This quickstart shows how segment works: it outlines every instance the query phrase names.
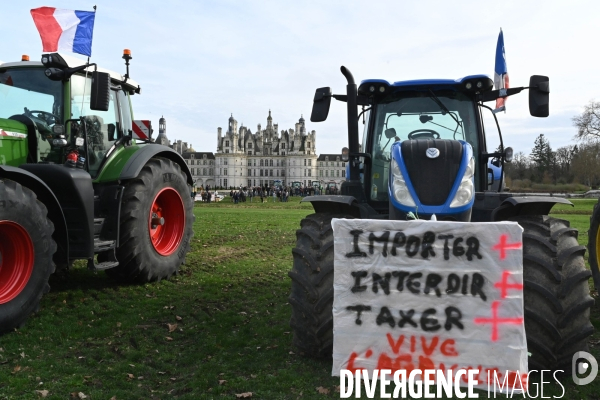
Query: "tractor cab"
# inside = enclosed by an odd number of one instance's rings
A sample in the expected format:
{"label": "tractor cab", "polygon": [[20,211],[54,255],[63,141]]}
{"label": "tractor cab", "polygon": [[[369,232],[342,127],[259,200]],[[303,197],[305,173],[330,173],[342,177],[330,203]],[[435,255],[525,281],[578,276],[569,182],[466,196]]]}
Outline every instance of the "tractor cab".
{"label": "tractor cab", "polygon": [[[348,135],[349,149],[342,149],[343,159],[349,160],[348,179],[342,184],[341,195],[351,195],[356,201],[357,213],[362,217],[398,219],[417,218],[429,219],[434,213],[438,219],[461,221],[484,220],[491,218],[491,210],[499,206],[506,196],[497,196],[503,189],[502,165],[512,157],[512,149],[504,147],[497,119],[496,124],[500,137],[500,151],[488,153],[483,118],[483,112],[494,114],[493,110],[483,103],[515,94],[530,88],[530,115],[543,117],[548,115],[548,77],[532,76],[529,87],[510,88],[502,91],[493,90],[493,81],[485,75],[473,75],[454,80],[438,79],[402,81],[392,83],[379,79],[369,79],[356,86],[350,72],[342,66],[342,72],[348,80],[347,95],[333,95],[330,88],[316,89],[311,120],[316,123],[327,118],[331,98],[346,102],[348,107]],[[362,148],[364,152],[360,152],[357,123],[360,116],[364,122]],[[484,198],[490,191],[495,191],[495,200]],[[482,193],[481,201],[476,205],[476,193]],[[362,106],[362,112],[357,116],[357,106]],[[485,211],[478,209],[477,205],[484,207]],[[492,159],[495,167],[489,166]],[[314,203],[320,199],[309,199]]]}
{"label": "tractor cab", "polygon": [[[26,134],[27,158],[10,158],[10,165],[18,166],[23,163],[48,163],[61,164],[65,162],[68,155],[74,151],[85,160],[84,168],[93,178],[97,177],[106,157],[119,139],[131,134],[132,118],[130,95],[140,92],[139,84],[118,73],[99,69],[76,58],[55,54],[44,54],[42,62],[26,61],[0,64],[0,126],[4,131]],[[51,56],[56,60],[52,65],[48,60]],[[56,67],[57,62],[61,68]]]}
{"label": "tractor cab", "polygon": [[[461,187],[455,183],[457,174],[468,170],[471,178],[479,160],[479,148],[485,148],[485,142],[480,134],[478,111],[474,91],[465,90],[466,82],[471,89],[479,86],[484,90],[492,88],[492,81],[483,75],[455,80],[425,80],[390,83],[380,80],[370,80],[362,82],[358,90],[359,94],[367,96],[373,92],[371,107],[365,110],[365,126],[361,147],[371,154],[364,166],[364,187],[369,188],[368,199],[375,209],[387,211],[389,203],[390,214],[399,209],[398,214],[405,214],[392,219],[405,219],[407,213],[422,214],[459,213],[471,208],[474,190],[472,178]],[[475,186],[478,190],[484,183],[477,179],[485,171],[480,171],[475,179]]]}

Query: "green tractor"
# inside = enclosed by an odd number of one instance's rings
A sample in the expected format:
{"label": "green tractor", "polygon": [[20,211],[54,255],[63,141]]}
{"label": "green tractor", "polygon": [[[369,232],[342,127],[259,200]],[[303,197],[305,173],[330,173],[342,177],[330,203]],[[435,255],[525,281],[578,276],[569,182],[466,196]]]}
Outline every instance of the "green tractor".
{"label": "green tractor", "polygon": [[[584,262],[585,247],[578,245],[576,232],[567,221],[549,217],[548,213],[556,203],[572,204],[567,200],[554,197],[519,197],[504,191],[503,165],[512,158],[512,149],[504,147],[500,134],[500,151],[489,153],[483,114],[490,113],[500,133],[495,113],[485,103],[529,89],[529,105],[531,116],[548,117],[549,79],[543,76],[532,76],[528,87],[493,90],[493,81],[485,75],[473,75],[458,79],[437,79],[390,82],[380,79],[366,80],[357,85],[349,70],[342,66],[342,72],[347,81],[346,94],[336,96],[328,87],[317,89],[314,100],[311,122],[326,120],[332,98],[347,103],[348,125],[348,147],[342,150],[342,159],[349,162],[347,181],[341,184],[341,196],[308,196],[302,200],[310,202],[316,212],[302,220],[293,254],[292,285],[289,301],[292,307],[291,325],[294,335],[293,342],[304,354],[315,357],[331,357],[333,338],[333,245],[332,218],[408,220],[416,218],[471,222],[516,221],[523,227],[523,259],[525,324],[531,369],[569,370],[574,352],[587,350],[587,337],[593,333],[589,308],[595,303],[589,292],[588,281],[591,275]],[[360,105],[363,109],[364,131],[360,153],[358,128]],[[597,221],[593,228],[596,235],[599,229]],[[600,238],[594,242],[597,248]]]}
{"label": "green tractor", "polygon": [[31,62],[26,57],[20,62],[0,63],[0,333],[8,332],[22,325],[31,313],[37,310],[42,295],[49,290],[48,277],[56,270],[70,267],[75,260],[86,260],[88,268],[95,271],[104,270],[111,276],[122,281],[145,282],[170,278],[185,260],[193,233],[193,204],[190,194],[193,181],[189,170],[181,156],[172,149],[151,142],[149,121],[134,121],[130,97],[141,92],[140,86],[129,77],[130,51],[126,50],[123,55],[128,70],[125,75],[100,69],[75,58],[53,54],[43,54],[41,62]]}

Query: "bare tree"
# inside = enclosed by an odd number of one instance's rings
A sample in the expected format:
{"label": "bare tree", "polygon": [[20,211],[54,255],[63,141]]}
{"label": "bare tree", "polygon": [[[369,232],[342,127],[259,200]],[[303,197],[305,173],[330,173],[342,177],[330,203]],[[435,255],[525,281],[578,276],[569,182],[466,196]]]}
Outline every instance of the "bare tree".
{"label": "bare tree", "polygon": [[584,107],[583,113],[572,118],[573,125],[577,128],[577,133],[574,138],[581,141],[596,140],[600,139],[600,102],[592,100]]}
{"label": "bare tree", "polygon": [[572,171],[578,181],[588,186],[592,187],[597,186],[600,182],[600,143],[587,143],[589,144],[584,144],[579,147],[579,151],[574,156],[572,162]]}

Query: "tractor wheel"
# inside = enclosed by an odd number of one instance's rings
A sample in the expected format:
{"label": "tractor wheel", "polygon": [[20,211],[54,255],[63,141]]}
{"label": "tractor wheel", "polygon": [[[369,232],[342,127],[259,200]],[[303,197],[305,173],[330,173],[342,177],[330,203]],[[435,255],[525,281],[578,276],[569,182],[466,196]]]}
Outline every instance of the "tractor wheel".
{"label": "tractor wheel", "polygon": [[301,228],[296,233],[297,238],[296,247],[292,250],[293,256],[293,268],[288,274],[292,281],[291,293],[289,297],[289,302],[292,307],[292,315],[290,323],[293,333],[293,343],[304,355],[321,358],[331,357],[333,348],[333,317],[332,313],[333,299],[333,266],[334,258],[333,235],[331,224],[331,218],[354,218],[349,215],[318,213],[307,216],[301,223]]}
{"label": "tractor wheel", "polygon": [[600,198],[594,206],[592,215],[590,218],[590,227],[588,231],[588,252],[589,257],[588,259],[594,279],[596,290],[600,291]]}
{"label": "tractor wheel", "polygon": [[54,225],[47,217],[47,210],[43,203],[39,202],[32,191],[16,182],[4,179],[0,181],[0,333],[4,333],[21,326],[32,312],[37,311],[41,297],[49,290],[48,280],[55,268],[52,257],[56,250],[57,246],[52,237]]}
{"label": "tractor wheel", "polygon": [[545,216],[519,216],[511,219],[523,226],[523,255],[525,326],[528,350],[531,354],[529,361],[529,369],[570,371],[573,354],[579,351],[588,351],[587,338],[595,330],[590,322],[590,308],[595,302],[590,296],[588,280],[591,274],[586,268],[584,260],[585,247],[578,245],[577,238],[578,234],[577,230],[569,227],[570,222]]}
{"label": "tractor wheel", "polygon": [[170,160],[162,158],[151,158],[143,168],[138,177],[128,182],[125,188],[122,201],[119,245],[116,254],[120,265],[105,272],[118,280],[130,282],[145,282],[166,279],[176,273],[185,260],[193,233],[193,205],[185,175],[177,164]]}

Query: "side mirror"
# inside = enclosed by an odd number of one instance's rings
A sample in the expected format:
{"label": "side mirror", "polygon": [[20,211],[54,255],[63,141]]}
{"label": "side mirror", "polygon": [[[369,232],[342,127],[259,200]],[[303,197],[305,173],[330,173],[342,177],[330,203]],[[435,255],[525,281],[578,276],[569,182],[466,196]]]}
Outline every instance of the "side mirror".
{"label": "side mirror", "polygon": [[313,122],[321,122],[326,120],[327,118],[330,107],[332,94],[330,87],[324,87],[316,90],[313,102],[313,106],[310,120]]}
{"label": "side mirror", "polygon": [[529,107],[531,116],[538,117],[548,117],[549,113],[549,78],[545,76],[534,75],[530,77],[529,90]]}
{"label": "side mirror", "polygon": [[347,162],[349,159],[349,149],[347,147],[343,147],[342,149],[341,158],[342,161]]}
{"label": "side mirror", "polygon": [[110,76],[108,73],[93,71],[92,74],[91,95],[90,102],[90,109],[98,111],[108,111],[109,107],[110,93]]}

